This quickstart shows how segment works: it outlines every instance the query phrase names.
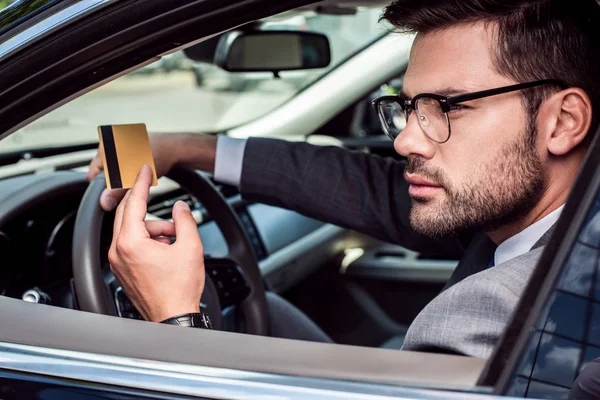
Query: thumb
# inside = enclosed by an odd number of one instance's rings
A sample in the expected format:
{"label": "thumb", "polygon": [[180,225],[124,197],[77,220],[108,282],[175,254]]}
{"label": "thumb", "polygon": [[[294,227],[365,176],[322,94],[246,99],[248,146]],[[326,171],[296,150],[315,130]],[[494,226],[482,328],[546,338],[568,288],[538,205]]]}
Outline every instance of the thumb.
{"label": "thumb", "polygon": [[189,206],[183,201],[178,201],[173,207],[172,215],[175,226],[176,238],[176,242],[183,243],[192,243],[197,242],[201,243],[197,225],[195,220],[192,215]]}
{"label": "thumb", "polygon": [[126,190],[118,189],[105,189],[102,193],[100,199],[100,205],[104,211],[113,211],[119,204],[122,199],[126,194]]}

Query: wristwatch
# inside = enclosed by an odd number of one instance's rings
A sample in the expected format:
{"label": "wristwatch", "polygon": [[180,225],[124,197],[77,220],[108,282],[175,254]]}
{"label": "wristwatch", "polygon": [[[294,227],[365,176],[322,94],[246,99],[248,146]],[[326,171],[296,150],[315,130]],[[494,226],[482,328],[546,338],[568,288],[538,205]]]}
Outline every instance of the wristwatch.
{"label": "wristwatch", "polygon": [[160,323],[166,324],[177,325],[187,327],[206,329],[212,330],[212,324],[208,316],[205,313],[202,312],[198,313],[191,313],[178,315],[167,319]]}

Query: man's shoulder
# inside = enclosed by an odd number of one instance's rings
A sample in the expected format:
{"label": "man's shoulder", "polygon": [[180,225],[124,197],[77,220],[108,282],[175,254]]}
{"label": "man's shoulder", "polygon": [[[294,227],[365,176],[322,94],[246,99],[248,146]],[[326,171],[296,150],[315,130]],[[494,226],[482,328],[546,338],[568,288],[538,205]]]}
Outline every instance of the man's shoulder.
{"label": "man's shoulder", "polygon": [[406,338],[404,349],[417,351],[434,348],[475,357],[486,358],[490,356],[497,341],[509,320],[522,294],[534,268],[544,248],[538,248],[494,267],[469,276],[438,295],[417,317],[410,328]]}
{"label": "man's shoulder", "polygon": [[479,272],[458,283],[467,286],[471,286],[476,289],[485,289],[491,284],[504,286],[511,292],[520,297],[521,294],[529,280],[538,261],[545,247],[541,246],[521,255],[496,266]]}
{"label": "man's shoulder", "polygon": [[479,272],[466,278],[447,290],[447,296],[455,296],[475,298],[480,299],[488,299],[512,304],[516,303],[524,290],[544,248],[540,247],[496,266]]}

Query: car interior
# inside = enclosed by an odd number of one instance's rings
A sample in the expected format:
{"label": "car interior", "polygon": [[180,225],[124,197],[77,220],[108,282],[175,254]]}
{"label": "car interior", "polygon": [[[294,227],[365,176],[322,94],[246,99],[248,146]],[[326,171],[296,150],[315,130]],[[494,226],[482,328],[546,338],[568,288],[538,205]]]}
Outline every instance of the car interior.
{"label": "car interior", "polygon": [[[439,292],[453,271],[456,260],[440,260],[309,218],[288,210],[244,201],[235,187],[216,183],[210,187],[216,188],[234,212],[257,260],[266,290],[281,296],[316,323],[335,343],[400,349],[408,325],[421,309]],[[7,170],[18,166],[40,171],[35,162],[42,162],[56,172],[46,175],[30,174],[0,181],[0,191],[7,201],[14,199],[14,207],[3,207],[2,238],[9,256],[20,262],[2,270],[0,295],[80,310],[75,291],[78,283],[73,271],[73,263],[83,263],[86,232],[97,230],[99,235],[88,251],[97,248],[104,282],[108,284],[118,316],[141,319],[108,271],[107,251],[111,240],[113,214],[99,216],[98,226],[77,228],[78,213],[84,213],[82,200],[87,186],[80,174],[68,170],[84,171],[89,150],[95,148],[93,121],[110,121],[113,116],[103,110],[102,101],[121,101],[109,88],[101,87],[35,121],[4,142],[3,164]],[[315,86],[314,81],[337,73],[339,66],[383,37],[386,31],[376,25],[382,4],[367,3],[337,10],[334,4],[324,11],[314,7],[293,11],[246,27],[236,43],[242,47],[254,39],[260,46],[244,50],[257,59],[226,60],[228,55],[241,52],[218,46],[223,34],[167,56],[180,59],[167,72],[156,71],[161,60],[109,83],[131,96],[146,94],[133,85],[144,85],[147,94],[155,84],[161,90],[162,81],[190,78],[193,64],[204,67],[203,90],[226,91],[231,88],[204,88],[219,81],[208,68],[228,69],[227,77],[243,74],[247,82],[239,97],[258,96],[267,84],[286,84],[295,77],[280,67],[280,78],[273,77],[269,58],[257,52],[262,48],[294,48],[279,36],[268,36],[286,27],[291,41],[302,32],[304,39],[321,26],[326,34],[307,38],[323,40],[312,47],[330,56],[321,56],[321,65],[291,67],[297,70],[304,70],[303,87]],[[152,193],[148,208],[149,218],[169,219],[173,204],[178,200],[185,200],[194,211],[207,255],[218,267],[207,266],[208,275],[213,277],[220,305],[212,307],[212,301],[204,301],[218,327],[231,332],[246,332],[244,315],[234,306],[248,294],[248,289],[216,277],[221,265],[233,246],[202,201],[172,179],[163,178]],[[401,72],[395,80],[382,80],[358,100],[331,118],[313,137],[328,137],[337,144],[355,148],[366,146],[371,153],[394,156],[391,141],[385,140],[370,101],[378,92],[400,89]],[[345,48],[350,38],[342,38],[348,24],[369,23],[369,41]],[[145,116],[140,117],[151,129],[155,120],[175,110],[163,103],[164,110],[155,118],[149,112],[156,104],[146,99]],[[65,146],[43,148],[44,139],[40,133],[56,132]],[[114,118],[132,121],[130,114],[143,114],[139,110]],[[302,90],[293,89],[290,99],[281,101],[293,102]],[[343,19],[337,26],[326,26],[336,19]],[[82,161],[73,163],[72,156],[82,155]],[[38,147],[32,149],[22,144],[30,141]],[[13,159],[30,157],[15,164]],[[253,63],[251,72],[244,63]],[[331,46],[333,51],[317,48]],[[271,37],[281,42],[267,42]],[[175,122],[172,130],[183,124]],[[239,108],[233,99],[232,108]]]}
{"label": "car interior", "polygon": [[[306,1],[173,1],[167,13],[165,2],[139,3],[126,0],[86,17],[83,23],[69,25],[42,45],[26,48],[0,66],[0,88],[0,123],[0,244],[5,266],[0,270],[0,313],[4,321],[19,321],[1,330],[0,342],[68,350],[64,358],[100,360],[91,354],[150,360],[147,367],[175,373],[177,364],[381,384],[527,395],[531,381],[538,382],[528,395],[550,396],[542,386],[558,379],[553,375],[535,380],[534,361],[516,377],[511,372],[520,368],[533,331],[546,332],[535,323],[550,311],[547,299],[534,296],[544,290],[550,293],[573,244],[559,236],[579,233],[577,199],[571,199],[554,239],[555,247],[546,253],[519,309],[525,310],[511,324],[491,362],[459,356],[389,351],[401,348],[407,328],[422,308],[440,292],[456,268],[457,259],[439,259],[435,249],[423,254],[274,206],[245,201],[236,187],[216,182],[210,174],[175,168],[151,190],[147,218],[169,219],[174,202],[182,199],[191,206],[206,252],[207,288],[201,304],[218,330],[202,332],[144,322],[111,274],[107,257],[115,214],[102,212],[97,202],[105,184],[102,175],[89,184],[84,175],[97,147],[97,126],[104,124],[146,122],[150,132],[190,131],[246,138],[254,135],[345,147],[387,157],[399,157],[382,131],[370,101],[378,95],[399,93],[413,37],[390,32],[377,21],[385,2],[367,0],[310,2]],[[267,298],[273,294],[283,299],[291,313],[300,313],[315,323],[336,345],[278,338],[269,331]],[[269,58],[244,56],[242,50],[262,48],[300,38],[309,44],[298,65],[274,66]],[[579,196],[594,191],[596,181],[580,183]],[[558,386],[562,397],[574,378]],[[115,37],[105,31],[109,20]],[[581,176],[596,174],[593,166]],[[47,67],[36,70],[36,60]],[[585,365],[578,357],[577,371]]]}

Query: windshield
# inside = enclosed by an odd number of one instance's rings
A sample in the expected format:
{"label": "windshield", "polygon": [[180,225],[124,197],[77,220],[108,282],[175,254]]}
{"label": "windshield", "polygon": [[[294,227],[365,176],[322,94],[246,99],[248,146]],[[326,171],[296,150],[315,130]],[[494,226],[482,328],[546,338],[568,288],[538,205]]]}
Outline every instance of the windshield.
{"label": "windshield", "polygon": [[42,11],[58,2],[60,0],[0,0],[0,34],[3,33],[19,24],[36,15]]}
{"label": "windshield", "polygon": [[97,127],[101,125],[135,123],[146,123],[149,132],[220,132],[263,116],[298,94],[302,90],[386,33],[386,28],[378,23],[382,8],[359,8],[353,15],[324,15],[309,11],[305,12],[293,11],[264,20],[261,29],[266,30],[293,30],[314,31],[328,35],[333,59],[327,68],[308,70],[281,72],[278,79],[271,73],[230,73],[210,63],[195,62],[182,51],[168,55],[157,61],[100,87],[58,108],[26,126],[0,142],[0,149],[2,153],[38,148],[69,146],[98,141]]}

